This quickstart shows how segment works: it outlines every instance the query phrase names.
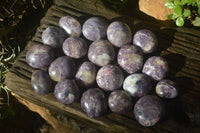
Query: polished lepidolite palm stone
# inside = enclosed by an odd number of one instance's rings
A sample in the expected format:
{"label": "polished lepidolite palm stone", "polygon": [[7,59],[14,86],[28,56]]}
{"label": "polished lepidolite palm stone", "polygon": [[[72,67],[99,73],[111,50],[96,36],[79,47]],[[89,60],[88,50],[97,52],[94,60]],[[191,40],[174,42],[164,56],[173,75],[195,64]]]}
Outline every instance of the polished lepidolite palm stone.
{"label": "polished lepidolite palm stone", "polygon": [[108,39],[114,46],[119,47],[120,47],[131,42],[132,36],[131,30],[130,29],[128,25],[122,22],[118,21],[116,21],[112,22],[108,27],[107,32],[107,37]]}
{"label": "polished lepidolite palm stone", "polygon": [[54,94],[57,99],[62,103],[66,104],[70,104],[77,100],[80,96],[80,92],[79,89],[74,80],[67,79],[63,79],[65,80],[62,80],[56,84],[54,91]]}
{"label": "polished lepidolite palm stone", "polygon": [[75,78],[78,85],[84,87],[89,87],[95,83],[96,77],[96,66],[92,63],[88,61],[84,62],[80,65],[80,66],[76,74]]}
{"label": "polished lepidolite palm stone", "polygon": [[118,53],[118,55],[117,60],[120,67],[124,69],[127,73],[131,74],[134,73],[142,68],[143,62],[143,55],[141,49],[139,47],[131,45],[125,45],[121,47]]}
{"label": "polished lepidolite palm stone", "polygon": [[90,46],[88,52],[88,57],[91,62],[99,66],[104,66],[110,63],[114,60],[115,56],[115,52],[113,47],[109,41],[107,40],[96,40],[98,41],[94,41]]}
{"label": "polished lepidolite palm stone", "polygon": [[175,82],[171,81],[172,80],[168,80],[164,79],[166,80],[162,80],[157,83],[156,88],[156,92],[158,95],[159,96],[163,98],[167,98],[170,99],[175,98],[178,94],[178,88]]}
{"label": "polished lepidolite palm stone", "polygon": [[114,65],[107,65],[102,67],[101,67],[97,73],[96,79],[98,86],[104,90],[108,91],[112,91],[120,88],[124,80],[124,76],[122,72],[119,67],[118,67]]}
{"label": "polished lepidolite palm stone", "polygon": [[82,32],[81,29],[81,25],[78,20],[77,20],[74,18],[70,16],[63,16],[65,17],[61,17],[59,21],[59,23],[60,27],[61,27],[66,31],[68,35],[74,37],[78,37],[80,36]]}
{"label": "polished lepidolite palm stone", "polygon": [[149,60],[148,58],[143,67],[143,68],[142,72],[151,77],[155,80],[159,81],[163,79],[165,77],[168,70],[168,64],[166,60],[162,57],[158,56],[152,56],[154,57],[150,57]]}
{"label": "polished lepidolite palm stone", "polygon": [[108,24],[107,20],[101,17],[92,17],[90,18],[84,23],[82,28],[82,32],[85,37],[86,38],[91,41],[99,40],[105,38],[106,36],[106,32],[108,25]]}
{"label": "polished lepidolite palm stone", "polygon": [[141,97],[145,95],[152,89],[152,85],[150,77],[146,76],[148,75],[136,73],[134,74],[132,74],[125,78],[123,85],[123,89],[127,92],[132,96],[138,98],[136,97]]}
{"label": "polished lepidolite palm stone", "polygon": [[137,121],[143,126],[149,127],[155,125],[164,115],[165,111],[164,104],[157,96],[151,95],[148,95],[141,97],[136,103],[134,107],[134,114]]}
{"label": "polished lepidolite palm stone", "polygon": [[108,105],[107,104],[107,100],[103,92],[98,88],[91,88],[89,89],[83,93],[83,94],[81,98],[81,106],[83,110],[87,115],[87,116],[92,117],[97,117],[103,114],[106,110]]}
{"label": "polished lepidolite palm stone", "polygon": [[131,110],[133,105],[131,96],[129,96],[129,94],[122,90],[116,90],[114,91],[110,94],[108,99],[108,103],[110,110],[116,113],[123,114],[124,114],[130,111]]}

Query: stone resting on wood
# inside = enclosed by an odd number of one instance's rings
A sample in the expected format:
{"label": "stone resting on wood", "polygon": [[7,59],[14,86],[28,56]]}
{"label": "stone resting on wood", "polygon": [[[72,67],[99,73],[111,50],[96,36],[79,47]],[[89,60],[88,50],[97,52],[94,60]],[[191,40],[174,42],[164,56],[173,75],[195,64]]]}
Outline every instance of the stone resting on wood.
{"label": "stone resting on wood", "polygon": [[[61,114],[66,117],[73,119],[88,126],[103,132],[153,132],[196,132],[200,131],[199,124],[200,126],[200,31],[187,28],[164,28],[136,20],[130,17],[120,17],[120,14],[114,12],[105,7],[100,0],[75,0],[71,1],[65,0],[55,0],[55,3],[50,7],[45,16],[41,21],[41,24],[35,35],[18,57],[6,77],[6,84],[14,95],[23,99],[26,101],[55,112]],[[123,115],[119,115],[115,113],[108,112],[102,116],[94,119],[87,117],[80,107],[80,103],[77,102],[70,105],[65,105],[56,100],[53,93],[51,93],[44,95],[40,95],[33,91],[30,81],[31,75],[34,69],[27,65],[25,59],[26,53],[29,47],[35,44],[42,43],[41,38],[41,34],[48,26],[53,25],[58,26],[59,17],[69,15],[74,17],[82,23],[88,18],[95,15],[102,16],[111,21],[116,20],[122,20],[130,26],[133,32],[135,32],[140,29],[144,28],[152,30],[157,35],[159,47],[156,54],[165,57],[169,64],[169,70],[168,77],[178,83],[181,90],[179,97],[171,101],[166,101],[167,105],[167,114],[163,121],[150,128],[142,127],[134,118],[133,112]],[[56,124],[52,127],[60,129],[63,125],[57,127]],[[48,116],[38,111],[44,118]],[[70,132],[67,128],[65,132]],[[51,121],[56,119],[51,118]],[[31,109],[37,112],[37,110]],[[53,123],[49,121],[51,125]]]}

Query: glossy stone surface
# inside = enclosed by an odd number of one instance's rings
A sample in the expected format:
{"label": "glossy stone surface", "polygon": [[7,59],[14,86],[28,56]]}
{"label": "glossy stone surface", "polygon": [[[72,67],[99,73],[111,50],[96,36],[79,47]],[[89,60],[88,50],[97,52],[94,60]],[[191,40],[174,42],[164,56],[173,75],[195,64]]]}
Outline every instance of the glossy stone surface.
{"label": "glossy stone surface", "polygon": [[114,91],[110,94],[108,99],[108,103],[110,110],[116,113],[123,114],[124,114],[130,111],[131,110],[133,105],[131,96],[127,95],[129,94],[122,90],[117,90],[115,91]]}
{"label": "glossy stone surface", "polygon": [[67,37],[67,35],[64,29],[63,29],[59,27],[53,26],[48,27],[47,30],[46,28],[42,34],[42,39],[43,43],[50,46],[54,48],[61,48],[64,41]]}
{"label": "glossy stone surface", "polygon": [[155,125],[164,115],[165,111],[164,104],[157,96],[151,95],[148,95],[141,97],[136,103],[134,107],[134,114],[136,119],[142,126],[149,127]]}
{"label": "glossy stone surface", "polygon": [[31,85],[32,83],[33,90],[39,94],[46,94],[50,92],[52,88],[52,81],[49,76],[48,73],[42,70],[36,70],[32,73],[31,80]]}
{"label": "glossy stone surface", "polygon": [[70,16],[63,16],[65,17],[61,17],[59,21],[59,23],[60,27],[61,27],[66,31],[69,36],[78,37],[80,36],[82,32],[81,29],[81,25],[78,20],[77,20],[74,18]]}
{"label": "glossy stone surface", "polygon": [[62,47],[63,49],[64,54],[70,57],[77,59],[82,57],[86,55],[87,54],[88,46],[86,42],[86,41],[81,38],[72,37],[68,37],[70,38],[67,38],[64,42]]}
{"label": "glossy stone surface", "polygon": [[162,57],[158,56],[152,56],[154,57],[150,57],[149,60],[148,58],[143,67],[143,68],[142,72],[153,78],[155,80],[159,81],[163,79],[165,77],[168,70],[168,64],[166,60]]}
{"label": "glossy stone surface", "polygon": [[152,89],[152,85],[150,77],[146,76],[148,75],[136,73],[134,74],[132,74],[125,78],[123,85],[123,89],[127,92],[132,96],[138,98],[136,97],[141,97],[145,95]]}
{"label": "glossy stone surface", "polygon": [[87,115],[87,116],[92,117],[97,117],[103,114],[106,110],[108,105],[107,104],[107,100],[103,92],[98,88],[91,88],[89,89],[83,93],[83,94],[81,98],[81,106],[83,110]]}
{"label": "glossy stone surface", "polygon": [[82,32],[85,38],[86,38],[91,41],[99,40],[105,38],[106,36],[106,32],[108,25],[108,23],[106,19],[99,17],[92,17],[87,20],[85,22],[82,27]]}
{"label": "glossy stone surface", "polygon": [[167,98],[170,99],[175,98],[178,94],[178,88],[175,82],[174,82],[170,80],[165,79],[160,81],[159,81],[156,86],[156,92],[158,95],[159,96],[163,98]]}
{"label": "glossy stone surface", "polygon": [[120,88],[124,80],[124,76],[122,72],[119,67],[118,67],[114,65],[108,65],[101,67],[97,73],[96,80],[99,87],[107,91],[112,91]]}
{"label": "glossy stone surface", "polygon": [[52,61],[54,60],[55,56],[54,50],[50,47],[45,45],[35,45],[31,47],[30,47],[27,52],[26,55],[26,61],[28,64],[29,65],[34,68],[41,68],[49,66]]}
{"label": "glossy stone surface", "polygon": [[88,52],[88,57],[91,62],[99,66],[104,66],[110,63],[114,60],[115,56],[115,52],[113,47],[109,41],[107,40],[96,40],[98,41],[94,41],[90,46]]}
{"label": "glossy stone surface", "polygon": [[54,90],[54,94],[57,99],[62,103],[66,104],[70,104],[77,100],[80,96],[80,92],[79,89],[74,80],[66,79],[63,80],[57,83]]}
{"label": "glossy stone surface", "polygon": [[143,56],[142,52],[140,48],[132,45],[123,45],[120,49],[118,53],[118,55],[117,60],[120,67],[124,69],[127,73],[131,74],[134,73],[142,68],[143,62]]}
{"label": "glossy stone surface", "polygon": [[60,56],[62,57],[59,57],[52,62],[49,67],[49,74],[52,80],[57,81],[58,81],[68,78],[70,79],[74,77],[76,68],[75,69],[75,64],[73,60],[69,57],[65,56]]}
{"label": "glossy stone surface", "polygon": [[133,45],[139,46],[143,51],[145,53],[153,53],[151,52],[155,51],[156,47],[157,47],[158,43],[157,39],[155,35],[152,31],[145,29],[143,29],[138,31],[134,34],[133,41]]}
{"label": "glossy stone surface", "polygon": [[96,77],[96,66],[92,63],[88,61],[84,62],[80,65],[80,66],[77,72],[75,77],[76,81],[77,82],[79,86],[85,87],[89,87],[93,85],[95,83]]}
{"label": "glossy stone surface", "polygon": [[131,30],[130,29],[128,25],[122,22],[118,21],[116,21],[112,22],[108,27],[107,32],[107,37],[108,39],[114,46],[119,47],[120,47],[131,42],[132,36]]}

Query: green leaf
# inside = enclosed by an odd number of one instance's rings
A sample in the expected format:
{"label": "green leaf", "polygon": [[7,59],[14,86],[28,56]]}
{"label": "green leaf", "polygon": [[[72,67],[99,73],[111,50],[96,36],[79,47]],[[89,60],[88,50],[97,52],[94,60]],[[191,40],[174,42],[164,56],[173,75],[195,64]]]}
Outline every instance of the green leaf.
{"label": "green leaf", "polygon": [[187,17],[191,15],[191,11],[189,9],[185,9],[183,13],[183,17]]}
{"label": "green leaf", "polygon": [[173,16],[173,14],[168,14],[167,17],[168,20],[171,20]]}
{"label": "green leaf", "polygon": [[165,7],[172,9],[174,7],[174,3],[170,1],[168,1],[165,3]]}
{"label": "green leaf", "polygon": [[200,17],[196,17],[194,21],[191,23],[195,26],[200,26]]}
{"label": "green leaf", "polygon": [[190,5],[195,2],[197,1],[195,0],[181,0],[182,5],[188,4],[189,5]]}
{"label": "green leaf", "polygon": [[172,18],[175,19],[179,17],[179,15],[175,14],[173,14]]}
{"label": "green leaf", "polygon": [[200,6],[197,11],[197,12],[200,16]]}
{"label": "green leaf", "polygon": [[176,25],[180,27],[184,25],[184,19],[182,17],[178,17],[180,18],[177,18],[176,23]]}
{"label": "green leaf", "polygon": [[180,5],[181,3],[181,1],[179,0],[174,0],[174,4],[176,5]]}
{"label": "green leaf", "polygon": [[183,10],[181,6],[180,5],[176,5],[173,10],[174,10],[174,14],[178,15],[179,17],[182,13],[182,9]]}

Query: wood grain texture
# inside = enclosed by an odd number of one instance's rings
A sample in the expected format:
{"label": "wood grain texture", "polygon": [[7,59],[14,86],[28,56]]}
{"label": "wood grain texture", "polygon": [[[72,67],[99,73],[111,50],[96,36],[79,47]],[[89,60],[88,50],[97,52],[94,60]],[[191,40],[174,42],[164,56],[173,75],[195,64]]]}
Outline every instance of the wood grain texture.
{"label": "wood grain texture", "polygon": [[[55,0],[55,3],[48,10],[44,18],[41,19],[41,24],[38,28],[36,33],[32,39],[16,60],[6,77],[6,81],[5,82],[11,91],[24,98],[38,105],[60,113],[77,120],[85,123],[103,132],[133,132],[131,133],[144,132],[152,133],[159,132],[196,132],[200,131],[199,124],[200,126],[200,32],[194,29],[182,28],[173,29],[171,28],[165,28],[139,21],[128,16],[125,17],[118,14],[105,7],[100,0],[75,0],[71,1],[65,0]],[[81,109],[80,104],[77,102],[70,105],[65,105],[56,100],[56,99],[52,93],[45,95],[40,95],[34,92],[32,89],[30,81],[31,75],[34,70],[28,66],[25,60],[25,56],[28,48],[33,45],[42,44],[41,37],[42,32],[49,26],[52,25],[58,26],[59,18],[66,15],[70,15],[78,19],[82,24],[88,18],[95,15],[99,15],[107,18],[110,22],[114,20],[120,20],[126,22],[132,29],[133,33],[140,29],[146,28],[151,30],[156,34],[159,43],[158,50],[154,55],[161,55],[168,60],[170,70],[167,77],[177,82],[181,90],[179,97],[170,101],[165,101],[167,105],[167,113],[165,119],[151,128],[147,128],[143,127],[135,120],[132,112],[125,115],[120,115],[107,111],[106,114],[101,117],[93,119],[87,117]],[[152,55],[149,55],[146,58]]]}

